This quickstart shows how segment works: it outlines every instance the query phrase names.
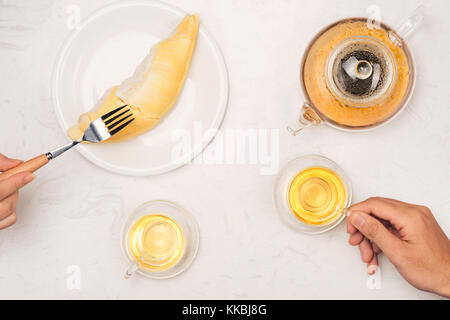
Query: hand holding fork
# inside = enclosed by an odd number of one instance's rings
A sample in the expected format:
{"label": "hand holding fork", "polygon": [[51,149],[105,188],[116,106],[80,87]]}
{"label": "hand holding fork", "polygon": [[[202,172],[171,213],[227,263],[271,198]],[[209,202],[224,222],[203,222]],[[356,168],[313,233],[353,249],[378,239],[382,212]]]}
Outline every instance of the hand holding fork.
{"label": "hand holding fork", "polygon": [[59,148],[36,157],[20,164],[19,165],[0,174],[0,181],[4,180],[20,172],[33,172],[45,165],[50,161],[80,143],[85,142],[98,143],[106,140],[120,131],[130,124],[134,119],[132,116],[131,109],[124,105],[110,112],[91,122],[86,129],[82,138]]}

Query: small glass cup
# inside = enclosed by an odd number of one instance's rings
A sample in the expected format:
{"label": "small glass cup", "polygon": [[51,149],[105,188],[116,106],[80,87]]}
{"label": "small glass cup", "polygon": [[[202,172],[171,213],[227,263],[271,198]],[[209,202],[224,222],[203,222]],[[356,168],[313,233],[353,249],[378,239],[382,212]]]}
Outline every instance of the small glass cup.
{"label": "small glass cup", "polygon": [[[351,203],[352,191],[350,180],[342,169],[333,161],[325,157],[318,155],[308,155],[298,157],[290,161],[283,166],[275,179],[273,191],[273,201],[275,208],[285,224],[294,230],[307,234],[317,234],[325,232],[335,227],[344,219],[346,210]],[[326,223],[318,225],[308,224],[300,220],[291,209],[289,203],[288,194],[290,186],[294,178],[302,171],[314,167],[320,167],[330,169],[340,177],[346,190],[346,194],[344,203],[342,207],[338,208],[339,212],[334,219]]]}
{"label": "small glass cup", "polygon": [[[164,200],[154,200],[142,204],[133,211],[126,217],[121,230],[121,247],[124,254],[131,264],[125,274],[126,280],[136,272],[146,277],[156,279],[165,279],[173,277],[183,272],[190,266],[197,254],[199,246],[199,227],[194,217],[185,209],[176,203]],[[149,215],[158,215],[167,217],[174,221],[181,230],[183,237],[183,247],[179,258],[173,265],[166,269],[162,270],[150,270],[142,266],[142,263],[137,260],[131,252],[129,244],[129,234],[135,223],[140,219]]]}

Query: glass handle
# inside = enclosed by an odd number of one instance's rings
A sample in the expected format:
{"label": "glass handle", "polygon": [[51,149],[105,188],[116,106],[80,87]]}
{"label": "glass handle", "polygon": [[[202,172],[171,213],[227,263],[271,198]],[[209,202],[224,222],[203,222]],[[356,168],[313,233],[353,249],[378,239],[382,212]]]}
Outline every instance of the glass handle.
{"label": "glass handle", "polygon": [[291,135],[295,136],[300,133],[303,129],[311,125],[308,123],[305,124],[300,121],[300,118],[299,121],[297,123],[290,125],[287,126],[286,129]]}
{"label": "glass handle", "polygon": [[295,124],[291,125],[288,125],[286,129],[290,133],[294,136],[296,136],[300,131],[309,126],[314,125],[318,125],[322,123],[322,119],[319,116],[312,108],[309,103],[304,103],[301,109],[301,114],[298,120]]}
{"label": "glass handle", "polygon": [[405,39],[417,29],[422,23],[424,19],[424,6],[420,5],[407,17],[399,23],[395,29],[396,33],[403,39]]}
{"label": "glass handle", "polygon": [[125,275],[124,276],[125,279],[129,279],[138,269],[139,268],[137,264],[132,264],[126,271]]}

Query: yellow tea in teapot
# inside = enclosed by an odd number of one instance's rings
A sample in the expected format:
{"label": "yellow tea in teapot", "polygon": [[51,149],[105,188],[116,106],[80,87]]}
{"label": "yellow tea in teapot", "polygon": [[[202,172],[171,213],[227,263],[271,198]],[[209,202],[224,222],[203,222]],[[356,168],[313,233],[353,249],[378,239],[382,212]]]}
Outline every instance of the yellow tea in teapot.
{"label": "yellow tea in teapot", "polygon": [[324,119],[339,126],[358,127],[370,127],[381,123],[390,118],[399,111],[406,102],[412,86],[414,72],[410,52],[406,45],[396,34],[393,30],[381,23],[377,25],[369,24],[365,18],[353,18],[340,21],[330,26],[318,35],[307,50],[302,67],[304,88],[310,101]]}
{"label": "yellow tea in teapot", "polygon": [[131,228],[128,236],[129,246],[131,253],[136,261],[143,267],[152,270],[165,270],[171,267],[180,259],[183,249],[183,235],[181,229],[174,220],[162,215],[148,215],[139,219]]}
{"label": "yellow tea in teapot", "polygon": [[289,188],[288,195],[289,206],[291,210],[297,218],[306,223],[316,225],[322,225],[330,222],[336,219],[340,215],[345,204],[347,191],[343,182],[337,173],[327,168],[321,167],[310,167],[300,172],[292,181]]}

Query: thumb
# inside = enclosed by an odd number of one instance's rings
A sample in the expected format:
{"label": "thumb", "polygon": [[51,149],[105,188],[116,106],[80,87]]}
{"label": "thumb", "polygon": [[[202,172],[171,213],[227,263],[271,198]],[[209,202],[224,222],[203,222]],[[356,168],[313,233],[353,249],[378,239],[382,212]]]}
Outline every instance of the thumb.
{"label": "thumb", "polygon": [[370,215],[360,211],[352,211],[348,218],[351,224],[356,228],[367,238],[377,245],[388,256],[396,250],[401,244],[401,240],[393,234],[377,219]]}

